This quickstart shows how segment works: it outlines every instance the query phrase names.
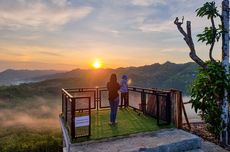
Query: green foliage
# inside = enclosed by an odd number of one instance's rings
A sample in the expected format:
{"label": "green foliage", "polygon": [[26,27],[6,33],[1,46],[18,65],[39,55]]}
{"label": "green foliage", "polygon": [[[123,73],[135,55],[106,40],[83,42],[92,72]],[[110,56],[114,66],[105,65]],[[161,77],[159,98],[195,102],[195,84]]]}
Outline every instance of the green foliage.
{"label": "green foliage", "polygon": [[17,127],[16,128],[0,129],[0,151],[3,152],[61,152],[62,150],[62,140],[61,135],[59,130],[49,130],[45,129],[39,130]]}
{"label": "green foliage", "polygon": [[216,17],[218,16],[218,12],[217,8],[215,4],[215,2],[206,2],[202,7],[197,9],[196,12],[197,12],[197,16],[202,17],[207,16],[208,20],[209,19],[212,17]]}
{"label": "green foliage", "polygon": [[223,31],[222,27],[220,24],[218,29],[216,29],[212,27],[205,27],[204,31],[203,32],[203,33],[197,35],[198,39],[198,41],[205,42],[206,42],[206,45],[208,45],[212,44],[213,40],[213,37],[215,37],[215,40],[218,41],[219,41],[220,38]]}
{"label": "green foliage", "polygon": [[192,107],[194,107],[195,111],[200,113],[201,117],[205,120],[205,122],[209,124],[208,129],[211,133],[212,133],[217,137],[218,137],[221,130],[221,102],[224,96],[224,89],[228,89],[228,92],[230,87],[229,82],[229,75],[225,75],[224,67],[222,66],[220,62],[212,62],[208,61],[207,63],[208,67],[207,69],[200,68],[198,74],[196,78],[192,84],[190,89],[191,93],[192,103]]}
{"label": "green foliage", "polygon": [[219,15],[218,12],[217,8],[215,4],[215,2],[206,2],[204,5],[196,10],[197,14],[197,16],[202,17],[208,16],[207,17],[207,19],[211,19],[212,25],[211,27],[205,27],[204,31],[200,34],[197,35],[198,39],[198,41],[205,42],[207,46],[213,43],[214,40],[219,41],[220,38],[222,33],[223,33],[223,29],[222,25],[218,25],[218,28],[215,27],[214,18],[215,18]]}
{"label": "green foliage", "polygon": [[[222,66],[220,62],[213,61],[213,62],[209,61],[205,63],[207,64],[207,68],[199,69],[199,72],[191,87],[192,105],[195,109],[195,111],[200,113],[202,117],[208,125],[208,130],[212,133],[217,137],[218,137],[221,131],[222,127],[221,128],[222,121],[221,117],[222,111],[222,107],[221,107],[224,96],[224,91],[227,90],[230,94],[229,75],[225,75],[225,70],[223,66]],[[199,41],[206,43],[206,45],[211,45],[210,52],[211,53],[215,43],[215,41],[219,41],[221,36],[225,31],[220,23],[217,29],[215,23],[215,18],[218,17],[221,19],[221,17],[214,2],[206,2],[204,5],[196,10],[197,16],[202,17],[207,17],[207,19],[211,21],[211,27],[205,27],[203,32],[197,35]],[[210,59],[213,60],[211,56],[212,54],[210,54]]]}

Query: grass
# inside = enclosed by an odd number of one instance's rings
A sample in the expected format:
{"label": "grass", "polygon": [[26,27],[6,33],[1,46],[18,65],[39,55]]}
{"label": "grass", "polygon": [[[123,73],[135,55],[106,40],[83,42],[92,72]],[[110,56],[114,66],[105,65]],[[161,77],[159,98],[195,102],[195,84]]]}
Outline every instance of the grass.
{"label": "grass", "polygon": [[0,152],[62,152],[62,136],[60,132],[60,129],[42,128],[40,129],[28,128],[21,126],[16,126],[14,127],[0,128]]}
{"label": "grass", "polygon": [[115,126],[111,126],[107,123],[109,123],[109,115],[110,111],[109,109],[105,110],[96,111],[92,111],[91,116],[91,135],[90,139],[100,139],[105,138],[118,136],[127,135],[135,133],[151,131],[155,131],[164,128],[168,128],[172,127],[172,125],[162,126],[158,126],[157,124],[157,120],[149,116],[137,112],[132,109],[129,108],[127,109],[118,110],[117,120],[117,124]]}

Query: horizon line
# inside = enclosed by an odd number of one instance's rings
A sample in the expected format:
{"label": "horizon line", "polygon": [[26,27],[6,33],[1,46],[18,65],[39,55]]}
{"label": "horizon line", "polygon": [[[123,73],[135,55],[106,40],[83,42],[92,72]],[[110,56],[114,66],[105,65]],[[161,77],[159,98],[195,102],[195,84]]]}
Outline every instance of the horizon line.
{"label": "horizon line", "polygon": [[[0,72],[3,72],[8,70],[23,71],[21,70],[36,71],[50,71],[65,72],[76,70],[96,70],[94,71],[99,70],[114,70],[124,68],[136,68],[140,67],[149,66],[156,64],[163,65],[167,63],[178,64],[182,64],[195,63],[194,61],[179,63],[177,63],[169,61],[165,61],[164,63],[160,63],[158,62],[150,64],[146,64],[137,66],[125,66],[121,67],[123,66],[112,68],[108,68],[110,67],[106,68],[95,69],[93,68],[79,68],[77,67],[69,70],[59,69],[53,69],[37,68],[38,69],[34,68],[9,68],[2,70],[0,70]],[[42,63],[45,64],[47,63]]]}

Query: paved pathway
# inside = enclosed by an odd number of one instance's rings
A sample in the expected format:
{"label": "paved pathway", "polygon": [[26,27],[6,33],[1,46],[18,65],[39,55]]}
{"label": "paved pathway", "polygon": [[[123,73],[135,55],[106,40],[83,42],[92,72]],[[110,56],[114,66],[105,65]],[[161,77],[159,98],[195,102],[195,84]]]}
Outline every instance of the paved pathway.
{"label": "paved pathway", "polygon": [[[147,152],[145,151],[164,152],[166,151],[171,152],[177,152],[181,149],[187,149],[187,152],[228,152],[228,151],[219,146],[215,144],[201,139],[195,135],[189,133],[182,130],[174,129],[164,129],[160,131],[136,134],[124,137],[118,137],[106,139],[98,141],[91,141],[83,143],[77,144],[72,145],[71,152]],[[189,150],[190,149],[196,149],[194,150]]]}
{"label": "paved pathway", "polygon": [[88,143],[78,144],[71,148],[73,152],[131,152],[142,151],[140,152],[149,151],[157,151],[155,152],[167,151],[174,152],[190,150],[195,149],[199,149],[201,146],[201,139],[195,135],[189,133],[182,130],[176,129],[162,129],[164,130],[153,132],[143,133],[127,136],[125,137],[113,138],[101,141],[87,142]]}
{"label": "paved pathway", "polygon": [[208,141],[206,141],[202,140],[202,148],[201,149],[205,152],[230,152],[217,145]]}

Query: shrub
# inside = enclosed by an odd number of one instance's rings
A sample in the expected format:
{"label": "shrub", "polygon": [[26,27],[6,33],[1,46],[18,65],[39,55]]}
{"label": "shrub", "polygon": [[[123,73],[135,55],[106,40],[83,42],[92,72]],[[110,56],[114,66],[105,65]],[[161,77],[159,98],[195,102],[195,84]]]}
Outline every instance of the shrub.
{"label": "shrub", "polygon": [[207,69],[202,68],[198,68],[199,72],[197,76],[190,87],[191,96],[192,100],[192,107],[194,107],[195,111],[199,113],[202,118],[208,124],[208,128],[207,129],[217,137],[218,137],[221,131],[221,103],[224,97],[224,91],[226,88],[230,94],[229,87],[230,89],[229,80],[229,75],[225,75],[224,67],[222,66],[220,62],[215,62],[207,61]]}

